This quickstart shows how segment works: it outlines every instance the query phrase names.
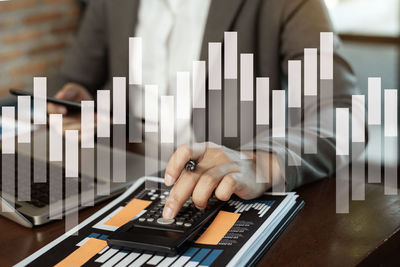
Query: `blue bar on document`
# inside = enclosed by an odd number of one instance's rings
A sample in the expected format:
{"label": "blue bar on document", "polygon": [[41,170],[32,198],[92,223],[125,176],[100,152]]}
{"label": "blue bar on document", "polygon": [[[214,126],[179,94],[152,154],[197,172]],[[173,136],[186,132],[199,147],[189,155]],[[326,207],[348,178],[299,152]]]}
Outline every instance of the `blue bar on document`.
{"label": "blue bar on document", "polygon": [[106,240],[108,237],[108,235],[102,235],[98,238],[102,240]]}
{"label": "blue bar on document", "polygon": [[182,256],[186,256],[191,257],[198,251],[198,248],[194,247],[190,247]]}
{"label": "blue bar on document", "polygon": [[206,249],[204,248],[200,250],[191,260],[191,262],[198,262],[198,263],[209,253],[211,249]]}
{"label": "blue bar on document", "polygon": [[96,238],[100,236],[101,235],[96,233],[92,233],[87,237],[92,238]]}
{"label": "blue bar on document", "polygon": [[223,250],[216,249],[212,251],[207,257],[200,265],[201,266],[211,266],[212,263],[213,265],[213,263],[223,251]]}

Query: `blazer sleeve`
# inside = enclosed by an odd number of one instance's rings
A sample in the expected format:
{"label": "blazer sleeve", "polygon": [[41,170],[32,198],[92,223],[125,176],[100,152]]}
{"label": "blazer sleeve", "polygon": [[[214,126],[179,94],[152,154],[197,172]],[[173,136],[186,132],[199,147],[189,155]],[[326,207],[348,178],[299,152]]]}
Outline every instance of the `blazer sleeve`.
{"label": "blazer sleeve", "polygon": [[86,9],[77,36],[64,58],[64,60],[56,74],[49,78],[49,84],[50,94],[55,94],[65,83],[70,82],[78,83],[84,86],[93,94],[104,85],[107,79],[107,36],[106,19],[103,0],[90,0]]}
{"label": "blazer sleeve", "polygon": [[[264,151],[272,152],[277,156],[281,171],[286,183],[286,190],[290,191],[297,187],[327,177],[332,176],[337,169],[349,163],[349,156],[336,157],[335,118],[335,107],[349,108],[351,113],[352,101],[352,95],[359,94],[355,77],[350,66],[339,53],[339,39],[334,33],[334,56],[333,81],[318,81],[318,94],[313,101],[302,101],[300,112],[288,112],[288,126],[285,138],[276,138],[264,133],[259,134],[254,142],[254,149]],[[304,48],[320,48],[320,32],[334,32],[325,5],[319,0],[286,0],[282,15],[280,38],[281,67],[283,76],[288,76],[288,60],[304,60]],[[316,142],[316,153],[302,153],[302,147],[313,146]],[[332,96],[321,91],[333,85]],[[354,108],[360,108],[363,103],[355,103]],[[332,118],[330,123],[325,123],[324,118]],[[251,149],[252,144],[247,145],[242,149]],[[309,119],[304,120],[305,113]],[[320,56],[318,51],[318,61]]]}

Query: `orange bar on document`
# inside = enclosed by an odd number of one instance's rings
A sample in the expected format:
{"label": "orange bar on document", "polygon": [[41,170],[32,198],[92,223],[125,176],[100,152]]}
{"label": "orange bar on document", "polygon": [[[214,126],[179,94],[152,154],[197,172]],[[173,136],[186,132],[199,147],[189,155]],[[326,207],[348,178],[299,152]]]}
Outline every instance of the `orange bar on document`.
{"label": "orange bar on document", "polygon": [[96,255],[107,246],[107,242],[106,241],[94,238],[90,238],[85,244],[80,247],[73,252],[56,265],[54,266],[57,267],[62,267],[81,266],[83,265],[89,260]]}
{"label": "orange bar on document", "polygon": [[128,222],[134,218],[137,214],[143,210],[153,202],[139,199],[132,199],[129,203],[116,214],[108,220],[105,223],[105,225],[115,226],[116,227],[120,227]]}
{"label": "orange bar on document", "polygon": [[202,235],[197,239],[195,243],[199,244],[210,245],[217,245],[220,241],[237,221],[241,214],[222,211],[220,211],[213,221]]}

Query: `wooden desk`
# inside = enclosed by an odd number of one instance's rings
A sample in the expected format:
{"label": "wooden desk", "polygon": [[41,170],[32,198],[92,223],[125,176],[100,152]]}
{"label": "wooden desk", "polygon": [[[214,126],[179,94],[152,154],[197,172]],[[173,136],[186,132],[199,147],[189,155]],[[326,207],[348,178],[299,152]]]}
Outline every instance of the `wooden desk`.
{"label": "wooden desk", "polygon": [[[383,196],[383,185],[375,185],[367,184],[366,189],[366,201],[351,201],[349,214],[335,214],[335,179],[326,179],[324,180],[301,188],[297,191],[305,201],[306,205],[267,253],[263,256],[258,266],[352,266],[357,264],[387,260],[394,261],[395,254],[390,251],[400,251],[400,196]],[[13,265],[62,234],[64,230],[64,222],[56,222],[33,229],[27,229],[0,217],[0,266],[6,266]],[[105,204],[80,212],[80,220],[85,219]],[[381,260],[379,255],[386,255]]]}

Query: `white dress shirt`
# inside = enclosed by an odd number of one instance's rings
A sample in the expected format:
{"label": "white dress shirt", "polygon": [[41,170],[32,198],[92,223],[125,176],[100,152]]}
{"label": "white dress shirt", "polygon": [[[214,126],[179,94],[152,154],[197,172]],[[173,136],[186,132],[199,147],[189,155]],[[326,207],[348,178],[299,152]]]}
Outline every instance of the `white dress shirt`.
{"label": "white dress shirt", "polygon": [[[153,84],[158,85],[159,91],[159,96],[168,95],[174,95],[176,104],[176,80],[177,72],[183,71],[188,72],[192,72],[192,62],[199,59],[205,26],[207,20],[208,12],[211,0],[140,0],[138,21],[136,32],[136,37],[142,37],[143,57],[143,84]],[[189,132],[190,122],[178,125],[177,132]],[[153,101],[154,105],[158,105],[158,100],[155,96]]]}

